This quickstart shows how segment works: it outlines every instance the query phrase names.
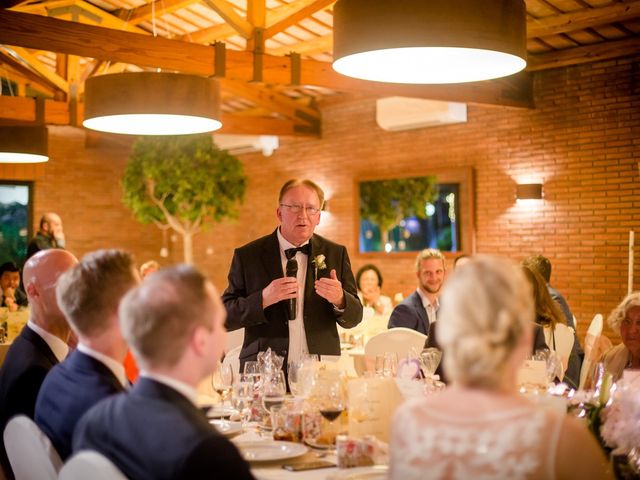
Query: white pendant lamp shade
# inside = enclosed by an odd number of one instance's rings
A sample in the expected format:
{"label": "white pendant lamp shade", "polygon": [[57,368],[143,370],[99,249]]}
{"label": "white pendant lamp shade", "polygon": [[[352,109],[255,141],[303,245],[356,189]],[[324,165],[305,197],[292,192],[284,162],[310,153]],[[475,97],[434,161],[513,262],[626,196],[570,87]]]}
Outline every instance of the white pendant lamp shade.
{"label": "white pendant lamp shade", "polygon": [[90,129],[112,133],[142,135],[175,135],[201,133],[217,130],[221,127],[219,108],[219,87],[216,80],[199,76],[164,72],[129,72],[98,76],[87,79],[85,86],[85,111],[83,125]]}
{"label": "white pendant lamp shade", "polygon": [[337,72],[351,77],[382,82],[418,84],[443,84],[479,81],[511,75],[526,67],[526,8],[523,0],[337,0],[333,12],[334,61],[333,67]]}
{"label": "white pendant lamp shade", "polygon": [[0,163],[39,163],[48,161],[48,132],[46,126],[0,126]]}

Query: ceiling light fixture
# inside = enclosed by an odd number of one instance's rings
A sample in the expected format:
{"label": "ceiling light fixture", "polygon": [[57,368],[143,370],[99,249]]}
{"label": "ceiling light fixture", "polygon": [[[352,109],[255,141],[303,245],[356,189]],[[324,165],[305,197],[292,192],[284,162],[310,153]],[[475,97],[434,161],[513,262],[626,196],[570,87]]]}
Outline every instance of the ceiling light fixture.
{"label": "ceiling light fixture", "polygon": [[48,161],[48,132],[46,126],[2,126],[0,129],[0,163],[39,163]]}
{"label": "ceiling light fixture", "polygon": [[448,0],[337,0],[333,11],[334,69],[343,75],[367,80],[396,83],[421,84],[443,84],[479,81],[511,75],[526,67],[526,8],[523,0]]}
{"label": "ceiling light fixture", "polygon": [[220,115],[220,96],[218,82],[214,79],[185,74],[161,72],[127,72],[91,77],[85,82],[85,119],[82,124],[88,128],[104,132],[139,135],[177,135],[209,132],[221,128]]}

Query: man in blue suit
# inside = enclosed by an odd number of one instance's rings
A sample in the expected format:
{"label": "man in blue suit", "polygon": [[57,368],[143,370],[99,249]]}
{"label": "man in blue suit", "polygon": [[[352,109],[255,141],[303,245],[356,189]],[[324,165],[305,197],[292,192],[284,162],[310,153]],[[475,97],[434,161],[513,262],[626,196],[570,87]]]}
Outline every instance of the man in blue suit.
{"label": "man in blue suit", "polygon": [[120,305],[119,312],[123,334],[130,346],[141,369],[141,376],[130,391],[107,398],[89,410],[77,425],[73,438],[73,450],[92,449],[106,456],[130,479],[203,479],[218,478],[253,479],[249,467],[233,444],[212,427],[204,414],[196,405],[198,383],[212,373],[223,352],[226,334],[223,324],[226,314],[218,293],[210,282],[191,266],[184,265],[157,271],[126,295]]}
{"label": "man in blue suit", "polygon": [[[30,305],[30,314],[28,323],[11,345],[0,370],[0,432],[4,431],[5,426],[11,417],[20,414],[33,418],[37,395],[44,379],[51,368],[66,357],[69,351],[67,344],[70,334],[70,328],[56,301],[55,290],[58,279],[62,274],[77,263],[77,259],[67,251],[55,249],[38,252],[26,262],[23,272],[23,278]],[[7,457],[3,439],[0,434],[0,462],[7,478],[13,478],[13,474]]]}
{"label": "man in blue suit", "polygon": [[55,366],[48,374],[41,388],[36,402],[35,421],[51,441],[63,460],[70,456],[73,430],[83,414],[102,399],[122,391],[127,383],[123,363],[128,347],[122,336],[117,311],[121,298],[140,281],[131,255],[122,250],[97,250],[87,255],[74,267],[61,277],[57,287],[58,302],[79,340],[78,347],[65,361]]}
{"label": "man in blue suit", "polygon": [[439,306],[438,299],[444,281],[445,271],[445,259],[442,253],[436,249],[423,249],[416,258],[416,276],[418,280],[417,290],[395,307],[391,314],[388,324],[388,328],[403,327],[412,329],[424,334],[428,335],[430,325],[436,321]]}

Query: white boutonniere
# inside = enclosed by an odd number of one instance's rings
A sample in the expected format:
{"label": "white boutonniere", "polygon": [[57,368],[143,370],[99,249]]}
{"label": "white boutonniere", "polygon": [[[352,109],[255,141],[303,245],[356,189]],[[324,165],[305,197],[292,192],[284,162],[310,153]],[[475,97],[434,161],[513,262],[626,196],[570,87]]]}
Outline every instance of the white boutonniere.
{"label": "white boutonniere", "polygon": [[315,278],[317,281],[318,277],[318,270],[323,270],[327,268],[327,266],[325,260],[326,259],[325,255],[321,254],[315,256],[312,262],[314,264],[315,272]]}

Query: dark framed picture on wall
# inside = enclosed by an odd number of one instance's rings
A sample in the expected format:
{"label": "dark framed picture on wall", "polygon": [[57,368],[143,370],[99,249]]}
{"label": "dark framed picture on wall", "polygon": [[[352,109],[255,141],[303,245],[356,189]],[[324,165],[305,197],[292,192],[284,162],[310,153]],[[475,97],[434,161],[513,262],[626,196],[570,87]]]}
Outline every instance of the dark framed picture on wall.
{"label": "dark framed picture on wall", "polygon": [[27,251],[28,242],[32,235],[32,208],[33,182],[0,181],[0,264],[9,261],[15,261],[20,267],[24,263]]}
{"label": "dark framed picture on wall", "polygon": [[462,252],[471,253],[473,249],[474,223],[474,214],[473,171],[470,167],[457,169],[430,171],[425,174],[361,179],[357,183],[357,189],[359,213],[357,226],[359,251],[362,254],[388,254],[411,253],[427,248],[437,248],[444,252]]}

